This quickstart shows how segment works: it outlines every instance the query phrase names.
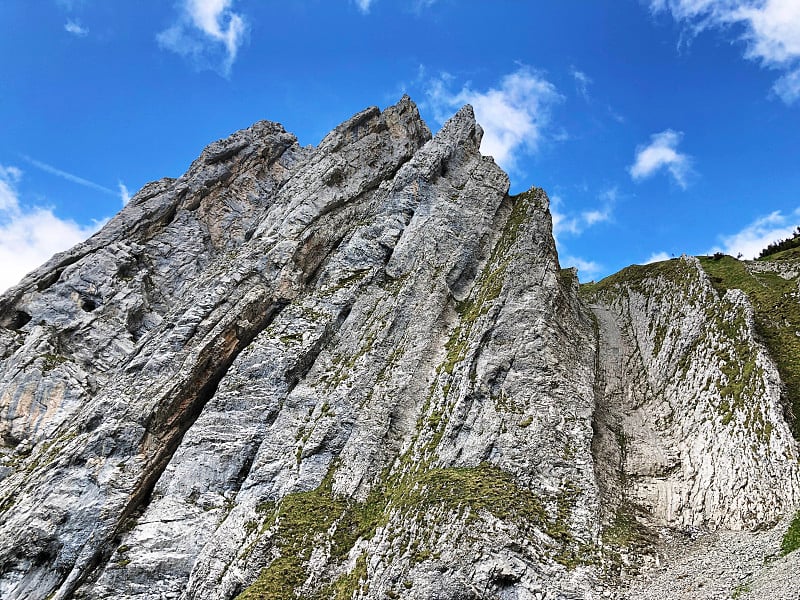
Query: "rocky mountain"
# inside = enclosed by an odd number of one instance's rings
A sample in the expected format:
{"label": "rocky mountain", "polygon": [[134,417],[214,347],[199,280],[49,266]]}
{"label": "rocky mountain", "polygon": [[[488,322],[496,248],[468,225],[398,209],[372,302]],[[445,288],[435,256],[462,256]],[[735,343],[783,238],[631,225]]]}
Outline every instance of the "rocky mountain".
{"label": "rocky mountain", "polygon": [[96,235],[38,268],[0,298],[0,597],[10,599],[385,599],[798,598],[800,519],[789,525],[800,503],[799,437],[800,385],[800,260],[681,259],[625,270],[601,282],[580,286],[573,270],[561,270],[552,236],[548,197],[540,188],[510,197],[508,176],[479,150],[482,130],[466,105],[434,137],[406,96],[396,106],[360,112],[330,133],[316,148],[303,147],[277,123],[260,122],[208,147],[182,177],[149,183]]}

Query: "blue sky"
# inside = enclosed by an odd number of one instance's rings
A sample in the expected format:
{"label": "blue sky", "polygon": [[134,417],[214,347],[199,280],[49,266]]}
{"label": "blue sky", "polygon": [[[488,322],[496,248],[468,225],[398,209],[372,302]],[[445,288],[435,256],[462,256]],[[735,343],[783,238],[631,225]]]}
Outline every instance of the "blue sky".
{"label": "blue sky", "polygon": [[790,235],[800,219],[800,0],[485,0],[177,0],[173,2],[109,0],[3,0],[0,11],[0,290],[55,253],[80,241],[121,208],[125,199],[150,180],[182,174],[205,145],[263,118],[280,122],[304,144],[315,144],[334,126],[370,104],[386,107],[408,92],[433,131],[464,103],[472,103],[486,132],[482,148],[510,173],[513,193],[538,185],[549,192],[562,266],[579,266],[582,281],[605,276],[629,264],[677,255],[721,250],[750,257],[769,242]]}

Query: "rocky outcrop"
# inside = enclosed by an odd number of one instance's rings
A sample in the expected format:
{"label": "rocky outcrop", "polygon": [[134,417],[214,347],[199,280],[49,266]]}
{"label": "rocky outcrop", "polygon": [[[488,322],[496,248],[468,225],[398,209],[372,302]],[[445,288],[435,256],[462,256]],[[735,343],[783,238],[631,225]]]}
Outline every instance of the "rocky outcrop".
{"label": "rocky outcrop", "polygon": [[721,297],[691,260],[661,274],[590,289],[593,313],[582,300],[574,271],[559,269],[547,197],[541,189],[510,197],[507,175],[479,151],[482,130],[466,106],[433,137],[408,97],[386,110],[367,109],[336,128],[315,148],[304,148],[277,124],[262,122],[208,147],[181,178],[148,184],[98,235],[49,261],[0,298],[0,595],[4,598],[308,598],[525,599],[592,598],[613,593],[625,536],[609,536],[624,511],[635,511],[634,527],[757,528],[771,523],[798,505],[797,448],[781,412],[778,372],[753,333],[747,298],[733,291]]}
{"label": "rocky outcrop", "polygon": [[[3,593],[5,597],[233,597],[253,582],[273,594],[294,587],[306,595],[338,593],[384,595],[459,597],[466,593],[498,593],[507,588],[537,593],[588,586],[596,530],[596,496],[590,451],[594,352],[589,322],[577,298],[575,281],[560,274],[551,234],[547,198],[540,190],[510,199],[506,174],[478,152],[481,131],[467,106],[432,139],[408,98],[382,113],[370,108],[334,130],[315,150],[302,149],[275,124],[260,124],[208,148],[182,179],[149,185],[99,235],[36,271],[3,298],[6,346],[3,370],[8,436],[2,527]],[[38,413],[18,400],[37,393]]]}
{"label": "rocky outcrop", "polygon": [[714,289],[696,257],[687,257],[650,266],[633,267],[586,289],[599,325],[602,386],[599,402],[596,448],[601,463],[605,463],[609,492],[645,508],[656,524],[687,528],[753,529],[776,523],[800,502],[800,474],[798,470],[798,446],[784,418],[781,383],[777,368],[756,333],[752,305],[744,292],[735,288],[722,294]]}

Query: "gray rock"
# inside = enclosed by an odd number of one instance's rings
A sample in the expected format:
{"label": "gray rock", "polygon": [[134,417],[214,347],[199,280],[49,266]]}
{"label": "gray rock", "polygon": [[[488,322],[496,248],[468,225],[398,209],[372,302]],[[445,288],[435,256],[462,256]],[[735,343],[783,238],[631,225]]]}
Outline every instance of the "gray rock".
{"label": "gray rock", "polygon": [[[780,412],[778,373],[755,334],[745,295],[717,296],[695,264],[686,261],[686,288],[666,295],[659,280],[593,298],[593,313],[580,297],[576,273],[559,268],[546,193],[538,189],[510,197],[508,176],[479,151],[482,131],[467,105],[433,137],[407,96],[394,107],[366,109],[335,129],[315,148],[303,148],[277,124],[262,122],[207,147],[182,178],[149,184],[98,234],[40,267],[0,298],[0,594],[4,598],[280,598],[549,599],[615,597],[634,587],[614,569],[621,563],[645,568],[677,544],[666,538],[623,549],[604,534],[621,508],[634,504],[643,516],[640,526],[658,540],[658,527],[734,530],[769,526],[798,505],[797,447]],[[743,340],[758,369],[742,419],[718,415],[721,397],[704,382],[726,375],[718,355]]]}

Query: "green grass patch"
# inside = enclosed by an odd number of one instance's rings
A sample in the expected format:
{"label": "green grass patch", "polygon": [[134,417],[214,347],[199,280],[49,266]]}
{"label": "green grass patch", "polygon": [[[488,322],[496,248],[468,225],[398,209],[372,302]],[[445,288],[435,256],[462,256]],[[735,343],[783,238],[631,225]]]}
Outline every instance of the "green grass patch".
{"label": "green grass patch", "polygon": [[485,266],[477,278],[469,297],[456,305],[460,320],[446,344],[447,358],[438,370],[451,374],[457,364],[464,360],[468,349],[469,336],[475,322],[489,311],[494,301],[500,295],[508,266],[514,257],[511,250],[519,234],[520,229],[529,218],[530,206],[537,206],[535,190],[512,197],[512,211],[498,240],[495,245]]}
{"label": "green grass patch", "polygon": [[729,256],[718,259],[700,257],[701,264],[709,276],[714,287],[722,293],[729,289],[739,289],[746,293],[753,307],[756,330],[776,364],[785,388],[784,404],[791,413],[791,425],[796,439],[800,441],[800,425],[797,418],[800,413],[800,338],[795,333],[800,330],[800,304],[795,296],[797,289],[797,279],[786,280],[772,272],[750,274],[743,263]]}
{"label": "green grass patch", "polygon": [[800,247],[794,247],[789,249],[783,250],[767,256],[756,259],[762,261],[778,262],[787,261],[800,260]]}
{"label": "green grass patch", "polygon": [[638,521],[636,517],[636,507],[626,500],[616,511],[612,520],[602,533],[603,543],[613,547],[627,550],[650,547],[655,542],[655,537],[652,531]]}
{"label": "green grass patch", "polygon": [[580,294],[585,300],[594,301],[604,294],[616,294],[621,289],[629,289],[642,292],[648,291],[652,286],[655,279],[662,278],[669,282],[682,285],[688,278],[693,277],[689,266],[684,261],[676,259],[658,262],[645,265],[631,265],[614,274],[607,277],[598,282],[588,282],[580,286]]}
{"label": "green grass patch", "polygon": [[786,555],[800,548],[800,511],[798,511],[783,538],[781,545],[781,554]]}
{"label": "green grass patch", "polygon": [[56,354],[48,353],[43,355],[42,371],[45,373],[50,371],[54,369],[58,366],[68,361],[66,357]]}
{"label": "green grass patch", "polygon": [[[556,506],[555,514],[547,510],[544,502],[529,489],[519,486],[510,473],[487,463],[469,468],[434,468],[389,477],[376,485],[364,503],[336,497],[332,491],[332,475],[328,475],[317,490],[288,494],[275,508],[275,542],[280,554],[261,573],[256,581],[238,596],[236,600],[294,600],[301,597],[313,600],[350,598],[366,580],[366,555],[360,555],[354,569],[332,580],[317,581],[315,591],[300,589],[309,576],[307,566],[313,547],[328,546],[331,558],[329,566],[343,565],[350,551],[359,539],[372,539],[380,526],[385,526],[394,510],[423,524],[425,516],[441,509],[466,516],[467,521],[478,521],[484,511],[506,522],[513,522],[523,532],[544,531],[553,541],[553,560],[569,568],[594,561],[594,547],[578,542],[570,532],[569,521],[580,491],[577,487],[568,484],[550,503]],[[420,547],[419,540],[415,540],[413,562],[419,562],[435,557],[431,550]]]}

